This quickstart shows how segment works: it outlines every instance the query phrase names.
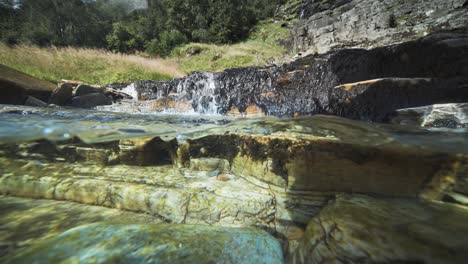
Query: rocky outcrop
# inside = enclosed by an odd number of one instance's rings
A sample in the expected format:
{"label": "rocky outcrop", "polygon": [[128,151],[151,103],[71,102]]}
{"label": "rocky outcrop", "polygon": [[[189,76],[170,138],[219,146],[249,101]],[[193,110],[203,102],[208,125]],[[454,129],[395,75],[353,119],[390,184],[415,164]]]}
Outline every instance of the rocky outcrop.
{"label": "rocky outcrop", "polygon": [[49,97],[51,93],[54,89],[55,85],[49,82],[41,80],[16,70],[0,64],[0,87],[1,93],[0,100],[0,104],[14,104],[23,105],[27,99],[28,96],[47,102]]}
{"label": "rocky outcrop", "polygon": [[398,109],[437,103],[463,102],[468,100],[468,34],[455,32],[434,34],[416,41],[368,50],[358,49],[348,49],[315,56],[311,55],[283,65],[263,68],[250,68],[232,69],[217,73],[197,72],[187,77],[166,82],[142,81],[134,84],[135,94],[140,100],[148,100],[180,102],[199,113],[221,113],[238,112],[245,113],[248,108],[260,108],[265,114],[281,116],[320,114],[330,114],[359,119],[375,121],[383,121],[388,114]]}
{"label": "rocky outcrop", "polygon": [[316,216],[312,220],[307,227],[305,235],[293,257],[293,263],[322,263],[330,261],[344,263],[464,263],[468,256],[468,247],[466,241],[468,212],[460,208],[435,203],[398,199],[379,199],[363,196],[351,196],[345,195],[339,197],[331,204],[327,206]]}
{"label": "rocky outcrop", "polygon": [[310,53],[323,53],[341,48],[372,48],[414,40],[435,31],[452,29],[460,27],[465,27],[468,22],[466,0],[449,1],[441,0],[417,0],[413,1],[397,0],[384,1],[362,0],[342,0],[338,1],[322,0],[305,0],[300,13],[300,21],[296,23],[290,33],[289,44],[294,51],[306,51]]}

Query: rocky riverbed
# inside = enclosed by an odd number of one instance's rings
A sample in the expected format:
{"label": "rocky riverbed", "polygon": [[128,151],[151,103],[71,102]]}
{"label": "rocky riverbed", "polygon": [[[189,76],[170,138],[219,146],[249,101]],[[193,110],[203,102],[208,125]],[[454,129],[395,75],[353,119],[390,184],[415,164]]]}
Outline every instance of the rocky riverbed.
{"label": "rocky riverbed", "polygon": [[365,0],[305,1],[290,6],[300,14],[299,20],[285,25],[291,28],[290,48],[303,52],[295,60],[276,65],[226,70],[218,73],[198,72],[169,81],[140,81],[133,83],[102,86],[64,80],[56,86],[0,65],[0,85],[4,94],[0,101],[0,263],[53,263],[57,262],[132,263],[465,263],[468,256],[468,33],[466,27],[467,1],[369,1]]}

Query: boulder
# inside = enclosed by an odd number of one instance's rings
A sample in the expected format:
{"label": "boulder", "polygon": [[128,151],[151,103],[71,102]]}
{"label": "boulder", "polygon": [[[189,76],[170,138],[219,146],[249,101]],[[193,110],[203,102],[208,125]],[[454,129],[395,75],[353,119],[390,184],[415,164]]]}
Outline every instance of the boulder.
{"label": "boulder", "polygon": [[121,263],[263,263],[268,264],[283,263],[283,255],[280,243],[264,231],[252,229],[239,229],[233,228],[167,224],[158,225],[140,224],[115,224],[101,223],[82,226],[74,228],[40,243],[33,245],[10,261],[16,263],[29,263],[72,262],[87,263],[91,262],[102,263],[111,263],[117,261]]}
{"label": "boulder", "polygon": [[66,83],[60,83],[57,88],[53,91],[49,100],[49,104],[61,105],[65,105],[70,101],[73,96],[73,87],[69,85]]}
{"label": "boulder", "polygon": [[104,93],[104,88],[95,86],[93,86],[86,84],[80,84],[75,88],[74,95],[76,96],[80,96],[89,94],[94,93]]}
{"label": "boulder", "polygon": [[112,104],[112,100],[107,97],[102,93],[90,93],[80,96],[76,96],[72,98],[71,103],[69,106],[80,108],[92,108],[101,105],[108,105]]}
{"label": "boulder", "polygon": [[0,103],[5,104],[24,104],[26,100],[28,95],[32,96],[42,101],[47,102],[52,91],[54,90],[55,86],[54,84],[47,81],[41,80],[29,75],[24,73],[0,64],[0,91],[3,93],[0,97]]}
{"label": "boulder", "polygon": [[465,263],[468,256],[468,227],[466,223],[468,219],[468,210],[456,206],[402,199],[378,199],[365,196],[353,195],[341,195],[333,202],[320,211],[308,224],[305,235],[298,248],[293,254],[291,263],[333,263],[337,262],[342,263]]}

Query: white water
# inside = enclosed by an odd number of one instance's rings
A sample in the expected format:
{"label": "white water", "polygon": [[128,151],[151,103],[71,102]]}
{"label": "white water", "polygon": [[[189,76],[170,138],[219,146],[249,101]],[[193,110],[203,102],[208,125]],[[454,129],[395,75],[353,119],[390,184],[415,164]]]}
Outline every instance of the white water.
{"label": "white water", "polygon": [[216,86],[214,77],[214,73],[204,73],[207,79],[201,79],[194,83],[189,80],[184,81],[179,83],[177,87],[177,94],[182,98],[193,98],[187,102],[198,107],[197,112],[201,114],[214,115],[219,114],[219,106],[217,100],[219,100],[219,96],[216,92]]}
{"label": "white water", "polygon": [[134,99],[138,99],[138,94],[135,88],[135,84],[133,83],[130,84],[126,87],[121,90],[121,92],[122,92],[130,96]]}

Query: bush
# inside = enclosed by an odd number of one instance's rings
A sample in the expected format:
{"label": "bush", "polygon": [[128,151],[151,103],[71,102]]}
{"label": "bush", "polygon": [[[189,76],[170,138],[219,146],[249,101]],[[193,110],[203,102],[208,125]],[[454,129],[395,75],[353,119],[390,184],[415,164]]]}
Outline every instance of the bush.
{"label": "bush", "polygon": [[164,57],[170,55],[172,50],[176,47],[185,44],[188,40],[183,34],[176,30],[172,30],[170,31],[165,31],[160,34],[158,39],[154,39],[146,44],[146,52],[151,55],[158,55]]}

